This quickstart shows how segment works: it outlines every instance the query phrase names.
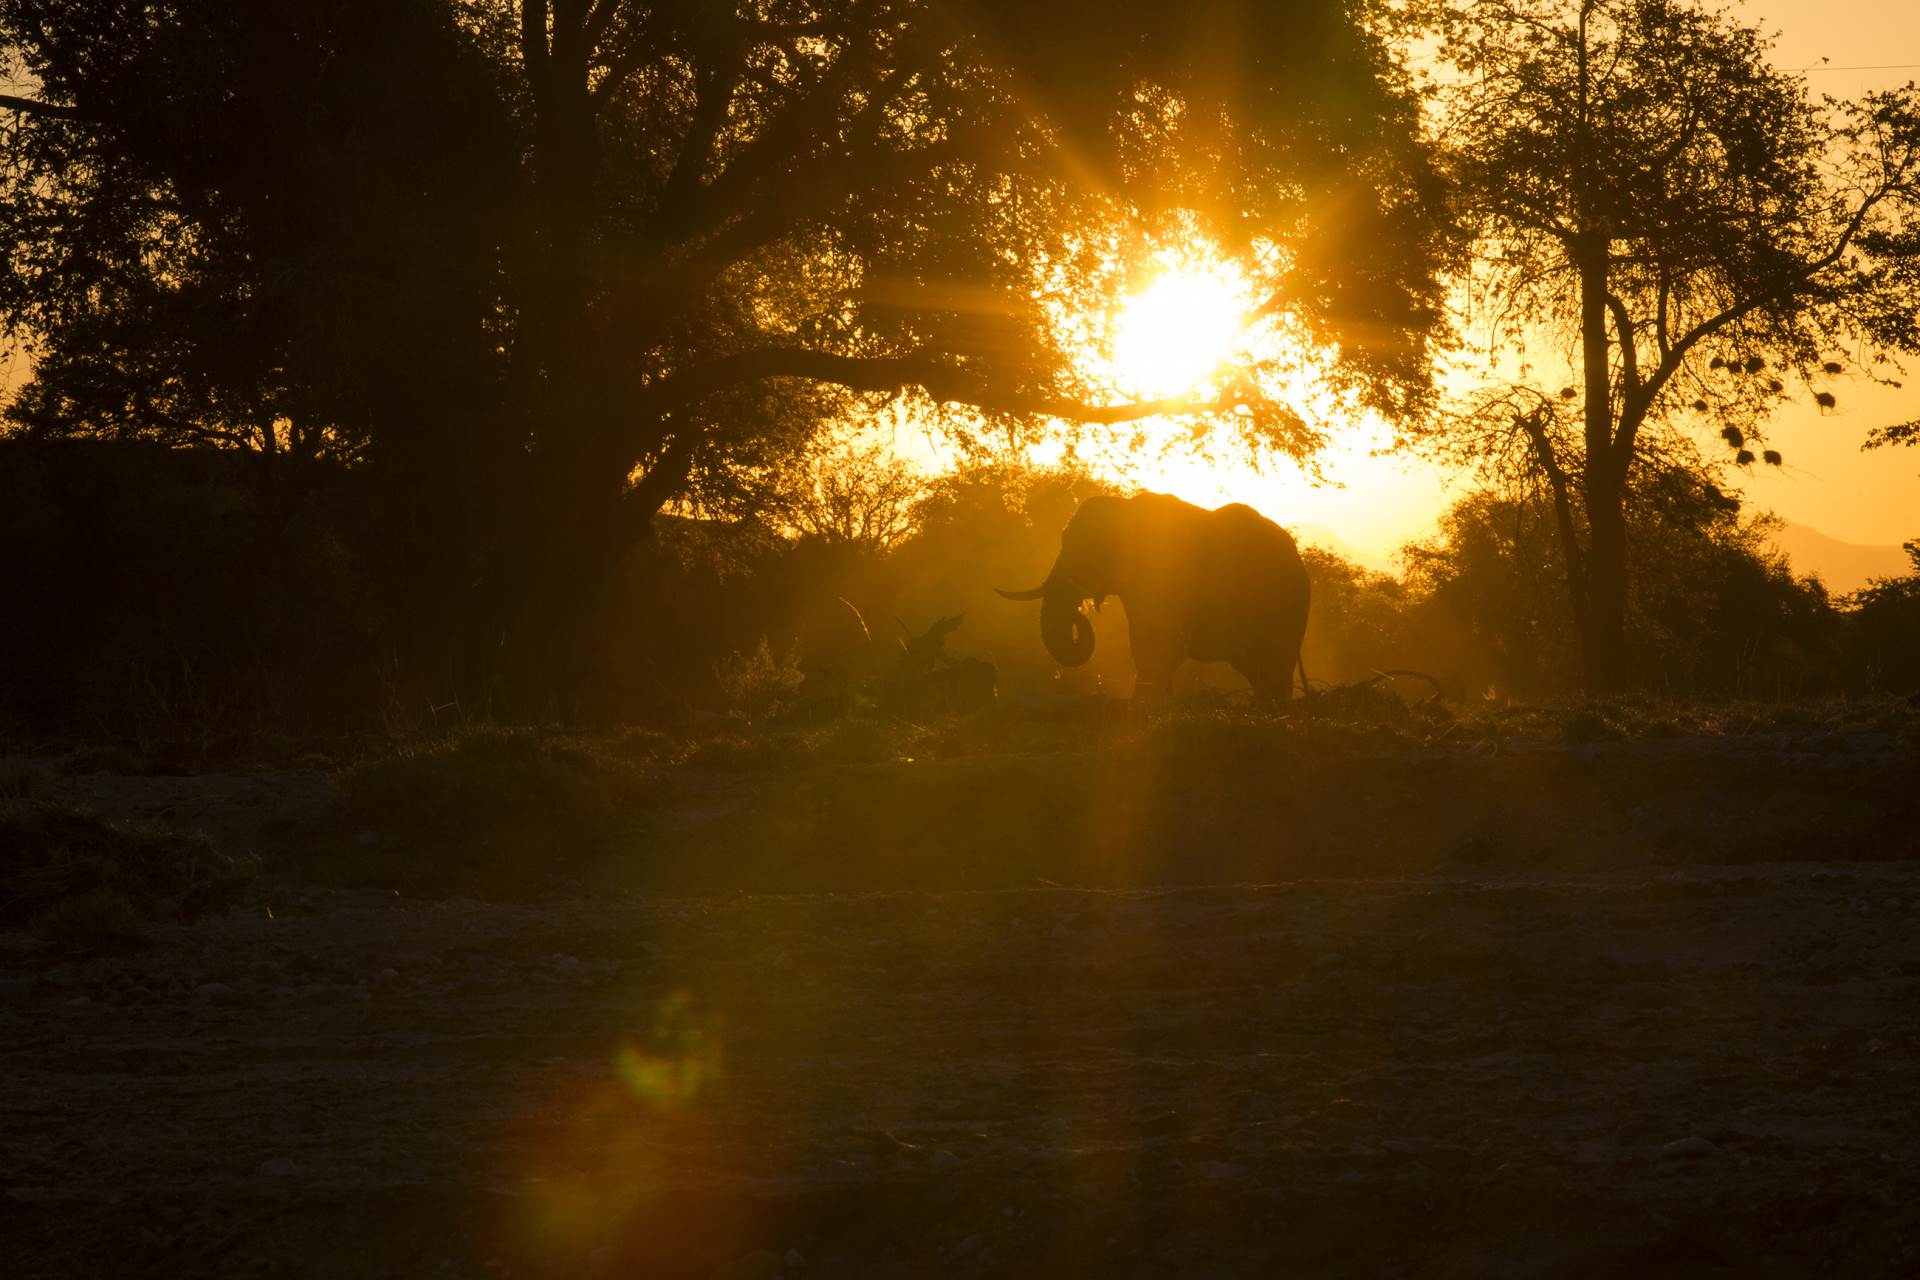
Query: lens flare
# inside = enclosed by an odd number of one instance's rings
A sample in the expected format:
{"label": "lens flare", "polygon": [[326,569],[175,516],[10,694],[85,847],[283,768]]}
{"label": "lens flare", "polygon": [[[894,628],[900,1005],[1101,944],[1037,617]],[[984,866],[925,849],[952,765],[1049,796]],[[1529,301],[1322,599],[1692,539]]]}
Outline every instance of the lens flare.
{"label": "lens flare", "polygon": [[693,1100],[720,1072],[720,1049],[717,1036],[695,1016],[691,994],[681,990],[668,996],[655,1011],[654,1028],[645,1046],[630,1038],[616,1048],[616,1071],[637,1097],[659,1109],[680,1108]]}

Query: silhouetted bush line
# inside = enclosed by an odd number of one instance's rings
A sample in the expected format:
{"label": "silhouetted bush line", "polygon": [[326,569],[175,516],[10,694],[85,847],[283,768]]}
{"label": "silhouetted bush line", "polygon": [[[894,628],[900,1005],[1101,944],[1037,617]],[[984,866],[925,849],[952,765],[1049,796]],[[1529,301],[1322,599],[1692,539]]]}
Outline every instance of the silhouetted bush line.
{"label": "silhouetted bush line", "polygon": [[601,887],[684,892],[1003,886],[1048,877],[1071,883],[1147,885],[1224,877],[1423,872],[1463,863],[1527,866],[1575,862],[1910,857],[1920,852],[1894,835],[1920,819],[1920,797],[1899,783],[1920,759],[1920,711],[1902,699],[1697,703],[1628,698],[1420,710],[1385,694],[1336,706],[1265,713],[1238,703],[1118,716],[1090,704],[1077,722],[1000,708],[931,725],[851,719],[804,732],[740,728],[690,736],[473,728],[368,757],[340,772],[326,818],[286,843],[272,865],[281,876],[419,893],[495,896]]}
{"label": "silhouetted bush line", "polygon": [[1150,713],[1115,699],[1084,699],[1043,708],[1007,706],[924,724],[855,716],[804,730],[731,725],[702,730],[471,727],[389,740],[335,763],[314,805],[291,812],[275,801],[248,818],[227,806],[213,838],[171,820],[95,816],[85,805],[128,804],[121,780],[94,793],[85,762],[12,761],[0,774],[0,924],[28,927],[64,947],[87,950],[140,944],[149,926],[251,901],[271,910],[289,887],[319,883],[413,895],[505,898],[611,890],[693,892],[1010,886],[1040,879],[1121,886],[1338,873],[1421,873],[1464,863],[1524,867],[1574,862],[1919,857],[1920,797],[1908,783],[1920,758],[1920,710],[1903,698],[1690,702],[1646,697],[1421,707],[1376,688],[1279,710],[1216,694]]}
{"label": "silhouetted bush line", "polygon": [[[17,604],[0,636],[0,731],[19,746],[86,746],[96,767],[119,772],[189,771],[213,763],[289,763],[304,756],[354,757],[369,743],[477,724],[647,725],[674,732],[773,725],[799,729],[880,712],[903,626],[917,632],[942,615],[965,613],[948,651],[995,663],[1000,691],[1038,716],[1083,717],[1070,698],[1129,692],[1132,672],[1123,614],[1114,603],[1095,617],[1102,641],[1088,667],[1064,673],[1045,654],[1029,613],[993,597],[991,587],[1039,580],[1076,501],[1098,486],[1072,473],[977,467],[933,482],[912,510],[909,533],[885,546],[822,536],[785,537],[765,522],[664,518],[654,539],[628,556],[593,612],[594,656],[568,705],[513,703],[465,638],[489,607],[484,575],[424,605],[386,567],[391,529],[368,514],[373,503],[359,471],[316,469],[295,496],[261,485],[257,458],[128,442],[0,440],[0,597]],[[1795,578],[1752,523],[1726,512],[1681,511],[1644,524],[1632,618],[1641,688],[1673,697],[1790,697],[1920,691],[1920,571],[1834,602],[1814,580]],[[1396,666],[1430,672],[1459,706],[1488,694],[1524,699],[1567,694],[1577,679],[1576,645],[1541,512],[1478,494],[1459,503],[1434,539],[1408,548],[1404,578],[1365,570],[1323,550],[1306,551],[1316,597],[1304,657],[1317,681],[1341,685]],[[1225,668],[1187,667],[1176,686],[1183,697],[1240,683]],[[713,759],[764,750],[712,746]],[[850,728],[848,752],[872,749]]]}
{"label": "silhouetted bush line", "polygon": [[93,950],[139,945],[148,921],[189,920],[238,901],[257,870],[257,859],[223,851],[203,835],[185,834],[103,819],[83,810],[42,801],[7,801],[0,805],[0,926],[28,926],[66,949]]}

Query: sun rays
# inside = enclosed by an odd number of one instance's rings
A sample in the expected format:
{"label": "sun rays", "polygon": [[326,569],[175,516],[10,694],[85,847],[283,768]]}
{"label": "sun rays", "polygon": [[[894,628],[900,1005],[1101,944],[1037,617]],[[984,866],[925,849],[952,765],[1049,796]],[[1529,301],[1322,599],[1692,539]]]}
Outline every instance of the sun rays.
{"label": "sun rays", "polygon": [[1115,382],[1133,394],[1151,397],[1175,396],[1199,390],[1235,359],[1236,347],[1248,324],[1250,286],[1244,275],[1229,264],[1189,262],[1169,267],[1120,306],[1114,325],[1113,358]]}

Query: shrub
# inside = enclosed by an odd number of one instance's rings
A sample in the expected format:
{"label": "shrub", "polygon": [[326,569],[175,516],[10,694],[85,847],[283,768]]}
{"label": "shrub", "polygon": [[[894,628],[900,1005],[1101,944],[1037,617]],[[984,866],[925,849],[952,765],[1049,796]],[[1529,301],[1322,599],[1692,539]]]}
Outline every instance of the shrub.
{"label": "shrub", "polygon": [[97,949],[136,941],[143,921],[190,919],[234,903],[254,876],[255,863],[223,854],[203,836],[154,832],[100,818],[86,812],[49,803],[8,806],[0,821],[0,923],[22,923],[77,949]]}
{"label": "shrub", "polygon": [[349,878],[384,884],[484,892],[531,886],[628,846],[656,806],[666,784],[631,759],[587,742],[533,730],[486,727],[465,730],[358,763],[335,778],[335,805],[350,844],[342,850],[341,869]]}
{"label": "shrub", "polygon": [[804,681],[804,677],[792,655],[775,656],[764,636],[753,651],[730,655],[715,665],[715,678],[726,707],[754,723],[776,714],[792,702]]}

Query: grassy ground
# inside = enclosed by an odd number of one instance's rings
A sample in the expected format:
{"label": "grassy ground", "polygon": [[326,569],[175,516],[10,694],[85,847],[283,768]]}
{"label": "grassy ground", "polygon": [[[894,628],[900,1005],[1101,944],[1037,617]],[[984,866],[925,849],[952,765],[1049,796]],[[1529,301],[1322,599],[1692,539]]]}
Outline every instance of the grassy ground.
{"label": "grassy ground", "polygon": [[1694,707],[1639,703],[1425,710],[1358,694],[1284,716],[1202,704],[1147,718],[1102,703],[1013,708],[926,728],[851,720],[801,731],[571,734],[481,729],[250,768],[145,773],[137,761],[31,757],[0,765],[0,1063],[8,1077],[0,1223],[15,1274],[531,1275],[1803,1274],[1831,1261],[1847,1274],[1899,1274],[1920,1259],[1919,1150],[1920,714],[1902,702]]}

